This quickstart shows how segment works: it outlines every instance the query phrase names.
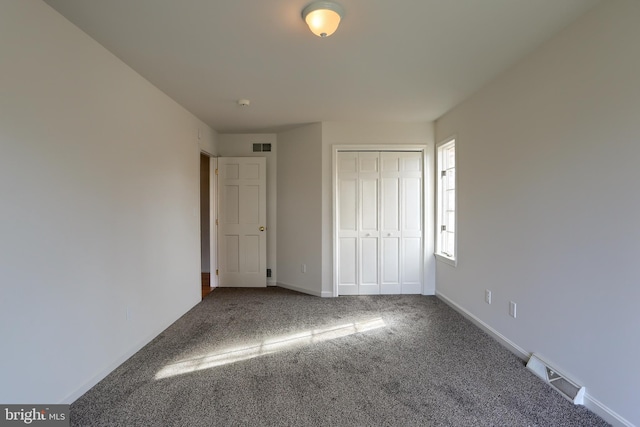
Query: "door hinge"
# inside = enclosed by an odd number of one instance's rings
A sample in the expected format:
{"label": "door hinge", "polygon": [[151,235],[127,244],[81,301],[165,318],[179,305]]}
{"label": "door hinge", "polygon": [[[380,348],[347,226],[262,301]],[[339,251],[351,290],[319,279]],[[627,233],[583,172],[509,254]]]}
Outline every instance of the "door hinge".
{"label": "door hinge", "polygon": [[216,226],[219,225],[217,217],[215,220],[215,224]]}
{"label": "door hinge", "polygon": [[442,232],[446,231],[446,225],[441,225],[441,230]]}
{"label": "door hinge", "polygon": [[219,270],[217,268],[215,272],[216,276],[220,275],[219,274]]}
{"label": "door hinge", "polygon": [[215,172],[216,177],[218,174],[218,170],[216,167]]}

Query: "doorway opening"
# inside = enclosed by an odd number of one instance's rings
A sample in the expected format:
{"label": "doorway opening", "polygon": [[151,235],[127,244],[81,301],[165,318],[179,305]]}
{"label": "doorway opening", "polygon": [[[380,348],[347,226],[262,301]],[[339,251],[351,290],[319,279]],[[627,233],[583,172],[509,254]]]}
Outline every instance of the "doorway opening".
{"label": "doorway opening", "polygon": [[210,190],[211,186],[210,177],[210,167],[209,156],[204,153],[200,153],[200,230],[201,252],[201,276],[202,298],[206,297],[211,291],[211,276],[210,253],[211,244],[210,235],[210,223],[209,219],[211,215],[210,208]]}
{"label": "doorway opening", "polygon": [[218,265],[217,252],[217,229],[216,225],[217,209],[217,158],[205,152],[200,152],[200,231],[201,253],[201,276],[202,298],[206,297],[210,292],[218,286],[217,265]]}

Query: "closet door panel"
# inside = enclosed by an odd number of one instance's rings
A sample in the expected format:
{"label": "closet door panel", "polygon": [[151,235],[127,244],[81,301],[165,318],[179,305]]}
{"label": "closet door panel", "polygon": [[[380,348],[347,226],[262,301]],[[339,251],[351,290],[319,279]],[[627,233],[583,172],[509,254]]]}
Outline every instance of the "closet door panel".
{"label": "closet door panel", "polygon": [[400,204],[401,218],[401,234],[402,238],[401,249],[401,293],[406,294],[422,293],[423,261],[423,188],[422,159],[421,153],[403,153],[401,163],[401,200]]}
{"label": "closet door panel", "polygon": [[338,229],[337,260],[337,273],[338,291],[340,295],[358,295],[358,257],[359,245],[358,241],[359,215],[359,201],[358,158],[357,153],[345,152],[338,153],[337,164],[338,169],[337,192],[337,215]]}

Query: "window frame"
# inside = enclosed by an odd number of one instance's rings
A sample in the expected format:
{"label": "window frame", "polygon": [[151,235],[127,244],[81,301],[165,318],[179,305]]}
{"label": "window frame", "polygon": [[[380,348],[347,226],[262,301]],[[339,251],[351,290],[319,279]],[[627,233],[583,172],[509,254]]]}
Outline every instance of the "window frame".
{"label": "window frame", "polygon": [[457,155],[456,145],[457,140],[457,136],[451,136],[436,144],[436,154],[435,158],[436,162],[435,193],[436,198],[435,209],[435,223],[436,227],[434,231],[435,241],[435,256],[437,260],[456,267],[458,259],[458,226],[458,205],[457,198],[458,190],[457,165],[457,159],[455,160],[453,168],[455,172],[454,179],[454,222],[453,241],[454,249],[452,255],[444,253],[442,250],[443,243],[442,228],[444,222],[444,193],[442,172],[449,168],[444,159],[446,150],[452,146]]}

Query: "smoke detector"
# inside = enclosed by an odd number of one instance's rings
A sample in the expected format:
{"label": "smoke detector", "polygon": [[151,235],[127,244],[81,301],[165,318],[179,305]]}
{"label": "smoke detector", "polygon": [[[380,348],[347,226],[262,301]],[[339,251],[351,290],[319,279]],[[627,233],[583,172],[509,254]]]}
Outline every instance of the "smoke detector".
{"label": "smoke detector", "polygon": [[250,105],[250,100],[246,99],[239,99],[237,102],[239,106],[244,107],[246,107]]}

